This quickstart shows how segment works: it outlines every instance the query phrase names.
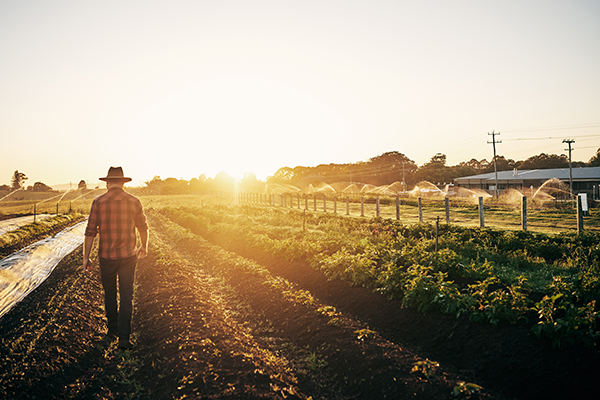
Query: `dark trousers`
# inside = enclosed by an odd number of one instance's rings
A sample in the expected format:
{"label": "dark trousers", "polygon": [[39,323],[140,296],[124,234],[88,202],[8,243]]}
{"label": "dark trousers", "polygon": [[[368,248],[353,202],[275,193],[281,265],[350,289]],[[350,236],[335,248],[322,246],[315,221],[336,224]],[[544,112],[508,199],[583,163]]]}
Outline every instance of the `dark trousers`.
{"label": "dark trousers", "polygon": [[[128,341],[131,333],[131,323],[133,308],[132,300],[133,296],[135,272],[137,261],[137,256],[127,258],[116,260],[109,260],[100,258],[100,265],[101,279],[105,294],[105,308],[109,332],[117,335],[121,341]],[[118,278],[118,288],[120,304],[117,307],[117,276]]]}

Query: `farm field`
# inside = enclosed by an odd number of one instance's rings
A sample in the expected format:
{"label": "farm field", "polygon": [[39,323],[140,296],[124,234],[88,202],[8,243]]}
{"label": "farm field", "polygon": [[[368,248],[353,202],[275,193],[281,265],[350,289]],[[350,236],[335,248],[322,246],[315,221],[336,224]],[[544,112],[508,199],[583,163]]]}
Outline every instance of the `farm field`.
{"label": "farm field", "polygon": [[[73,252],[58,265],[49,279],[1,320],[0,396],[15,398],[305,398],[321,399],[450,398],[530,399],[583,398],[592,393],[598,362],[595,297],[598,293],[597,281],[577,273],[598,267],[598,235],[590,231],[578,239],[575,235],[541,236],[520,231],[510,235],[485,228],[481,237],[471,231],[444,227],[439,238],[439,253],[432,250],[435,241],[431,224],[405,225],[387,219],[352,218],[253,204],[243,204],[196,196],[142,196],[151,227],[151,256],[138,264],[133,352],[116,351],[116,343],[103,339],[102,293],[97,276],[81,274],[81,252]],[[566,287],[584,281],[586,290],[576,287],[581,299],[569,299],[577,311],[578,329],[553,331],[547,322],[537,334],[531,328],[545,321],[538,314],[568,325],[569,319],[550,306],[567,305],[564,294],[547,291],[556,275]],[[458,240],[472,252],[470,265],[453,243]],[[535,247],[517,247],[517,243],[543,243],[537,254]],[[514,249],[500,248],[507,240]]]}

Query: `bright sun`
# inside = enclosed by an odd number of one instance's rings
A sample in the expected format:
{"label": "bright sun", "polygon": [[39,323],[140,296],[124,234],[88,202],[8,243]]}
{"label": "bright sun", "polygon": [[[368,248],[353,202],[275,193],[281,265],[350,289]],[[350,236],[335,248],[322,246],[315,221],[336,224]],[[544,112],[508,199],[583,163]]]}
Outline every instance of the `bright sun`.
{"label": "bright sun", "polygon": [[[324,151],[331,153],[334,148],[343,148],[338,139],[350,131],[349,124],[336,112],[310,93],[278,81],[264,78],[237,76],[227,76],[197,82],[156,101],[138,117],[127,133],[139,165],[158,171],[164,176],[182,177],[186,179],[203,174],[210,178],[225,169],[232,177],[241,178],[245,173],[252,172],[261,180],[272,174],[280,167],[311,163],[311,157]],[[313,143],[305,140],[306,133],[324,132],[321,143]]]}

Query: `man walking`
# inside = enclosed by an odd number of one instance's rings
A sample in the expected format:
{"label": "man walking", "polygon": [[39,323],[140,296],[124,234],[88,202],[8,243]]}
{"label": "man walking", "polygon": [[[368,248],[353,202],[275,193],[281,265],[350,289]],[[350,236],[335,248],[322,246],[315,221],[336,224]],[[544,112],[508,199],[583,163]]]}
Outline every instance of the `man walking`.
{"label": "man walking", "polygon": [[[92,269],[92,265],[89,259],[95,236],[99,233],[99,250],[98,250],[101,279],[105,294],[105,308],[108,325],[108,337],[118,337],[120,349],[128,350],[133,347],[130,341],[131,327],[133,291],[137,259],[146,257],[148,242],[148,228],[142,206],[139,199],[125,192],[123,188],[123,184],[132,180],[125,177],[121,167],[110,167],[107,176],[99,179],[106,182],[108,191],[93,201],[85,234],[84,245],[83,268],[88,274]],[[136,227],[140,237],[141,247],[136,250]],[[120,302],[117,308],[117,279],[118,277]]]}

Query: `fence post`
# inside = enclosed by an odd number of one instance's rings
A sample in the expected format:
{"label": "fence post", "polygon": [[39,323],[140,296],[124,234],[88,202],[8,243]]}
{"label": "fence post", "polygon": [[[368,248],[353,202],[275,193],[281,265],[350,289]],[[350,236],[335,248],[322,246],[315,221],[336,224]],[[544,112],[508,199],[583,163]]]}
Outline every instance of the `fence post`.
{"label": "fence post", "polygon": [[480,227],[483,228],[485,227],[484,216],[484,210],[483,201],[483,197],[479,197],[479,211]]}
{"label": "fence post", "polygon": [[527,229],[527,198],[526,196],[522,196],[522,207],[521,211],[522,223],[522,228],[525,232]]}
{"label": "fence post", "polygon": [[364,217],[364,196],[361,196],[361,217]]}
{"label": "fence post", "polygon": [[445,197],[445,207],[446,219],[446,223],[447,225],[450,221],[450,213],[449,198],[447,197]]}
{"label": "fence post", "polygon": [[420,197],[418,197],[418,212],[419,222],[422,223],[423,221],[422,203],[422,198]]}
{"label": "fence post", "polygon": [[577,230],[578,234],[580,234],[584,231],[583,216],[582,197],[578,195],[577,198]]}
{"label": "fence post", "polygon": [[298,207],[298,209],[302,208],[300,206],[300,200],[301,198],[300,193],[297,193],[297,197]]}
{"label": "fence post", "polygon": [[400,218],[399,200],[399,199],[398,195],[397,197],[396,195],[396,220],[399,220]]}
{"label": "fence post", "polygon": [[349,215],[349,196],[346,196],[346,215]]}
{"label": "fence post", "polygon": [[58,217],[59,209],[59,204],[57,201],[56,208],[56,214]]}
{"label": "fence post", "polygon": [[337,196],[334,196],[334,214],[337,214]]}
{"label": "fence post", "polygon": [[309,209],[308,208],[308,196],[307,194],[303,195],[305,196],[305,210]]}
{"label": "fence post", "polygon": [[317,199],[316,194],[313,195],[314,211],[317,211]]}
{"label": "fence post", "polygon": [[379,217],[380,217],[380,198],[381,197],[377,196],[376,201],[376,216]]}
{"label": "fence post", "polygon": [[34,218],[33,222],[36,223],[36,205],[38,204],[34,204]]}
{"label": "fence post", "polygon": [[327,210],[326,199],[326,195],[324,193],[323,200],[323,210],[326,214]]}

